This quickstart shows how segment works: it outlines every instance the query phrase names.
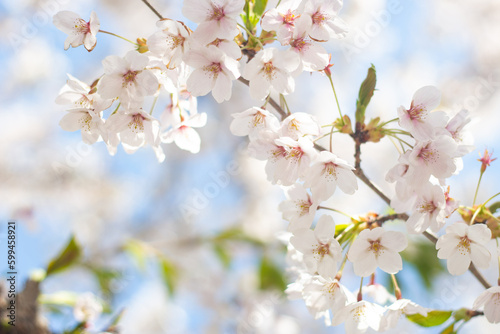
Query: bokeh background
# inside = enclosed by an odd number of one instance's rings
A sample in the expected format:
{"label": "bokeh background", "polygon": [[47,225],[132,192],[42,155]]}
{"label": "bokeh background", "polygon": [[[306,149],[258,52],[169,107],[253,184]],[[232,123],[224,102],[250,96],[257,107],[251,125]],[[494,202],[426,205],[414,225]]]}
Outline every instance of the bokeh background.
{"label": "bokeh background", "polygon": [[[97,46],[91,54],[81,47],[63,51],[65,35],[52,25],[52,15],[61,10],[75,11],[86,19],[94,9],[100,18],[101,28],[132,39],[150,36],[155,30],[156,17],[141,1],[95,0],[0,0],[0,180],[0,254],[5,254],[6,222],[14,219],[18,224],[18,271],[22,282],[36,269],[44,268],[74,234],[85,252],[80,264],[42,282],[42,293],[48,297],[65,290],[76,294],[91,291],[108,302],[112,311],[96,321],[95,329],[103,328],[121,309],[129,310],[122,316],[123,333],[343,333],[343,328],[328,328],[311,317],[302,301],[289,301],[273,289],[284,285],[280,278],[263,283],[263,276],[286,268],[284,246],[276,237],[287,227],[276,207],[283,198],[282,190],[267,183],[262,163],[247,157],[245,140],[229,133],[230,115],[258,104],[249,97],[247,87],[236,81],[231,101],[217,105],[210,96],[199,98],[199,112],[208,112],[208,125],[200,130],[203,145],[199,154],[182,151],[173,145],[164,146],[167,158],[161,165],[148,147],[128,156],[121,147],[113,158],[101,142],[91,146],[82,143],[79,133],[66,133],[57,125],[66,111],[54,102],[69,73],[88,84],[102,74],[101,60],[108,55],[123,55],[132,47],[128,42],[99,33]],[[404,0],[346,0],[341,15],[351,28],[347,38],[324,45],[332,54],[334,80],[343,112],[353,118],[358,89],[371,63],[377,67],[377,90],[368,109],[367,117],[395,118],[398,105],[408,106],[414,91],[425,85],[435,85],[444,92],[440,109],[455,112],[466,107],[474,118],[469,127],[475,138],[476,150],[464,158],[464,171],[449,180],[453,197],[470,206],[479,174],[478,151],[499,150],[500,127],[500,3],[489,0]],[[428,288],[415,266],[408,265],[400,276],[404,295],[424,306],[443,310],[470,306],[483,289],[469,272],[457,278],[438,272],[427,272]],[[325,125],[338,116],[327,78],[319,74],[304,74],[298,78],[296,90],[287,100],[291,110],[312,113]],[[369,176],[390,195],[394,189],[384,181],[385,172],[395,163],[399,153],[386,137],[380,143],[363,145],[362,165]],[[328,204],[352,215],[363,215],[370,211],[385,213],[388,207],[362,184],[354,198],[337,192]],[[54,332],[59,333],[75,324],[71,307],[47,305],[42,309]],[[483,178],[478,201],[484,201],[500,189],[499,162],[494,162]],[[182,20],[182,1],[154,0],[150,2],[166,17]],[[464,326],[461,333],[498,333],[498,328],[477,317]],[[353,142],[339,135],[334,138],[334,153],[352,163]],[[395,333],[430,333],[403,320]],[[360,283],[347,265],[344,283],[354,291]],[[495,260],[484,275],[491,283],[498,279],[498,266]],[[417,259],[422,255],[415,246],[407,253]],[[414,238],[412,242],[425,248],[424,238]],[[0,255],[1,276],[5,274],[5,259]],[[148,255],[142,266],[134,256]],[[386,276],[379,274],[379,283],[386,283]],[[343,222],[343,216],[333,216],[338,224]],[[293,280],[284,273],[286,284]]]}

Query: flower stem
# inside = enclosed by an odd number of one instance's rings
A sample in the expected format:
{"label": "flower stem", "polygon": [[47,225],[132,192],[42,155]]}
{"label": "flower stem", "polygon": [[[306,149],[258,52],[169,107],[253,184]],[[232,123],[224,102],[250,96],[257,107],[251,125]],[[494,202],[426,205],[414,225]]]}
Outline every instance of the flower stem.
{"label": "flower stem", "polygon": [[157,102],[159,95],[158,95],[154,98],[150,111],[149,115],[150,114],[151,116],[153,112]]}
{"label": "flower stem", "polygon": [[122,39],[137,46],[139,46],[138,44],[128,39],[121,36],[107,31],[101,30],[99,30],[99,32],[111,35]]}
{"label": "flower stem", "polygon": [[484,173],[484,172],[481,171],[479,179],[477,185],[473,201],[473,205],[474,207],[477,198],[478,192],[482,178],[482,177]]}
{"label": "flower stem", "polygon": [[148,0],[142,0],[143,3],[146,4],[146,5],[158,18],[163,19],[163,16],[150,4]]}
{"label": "flower stem", "polygon": [[328,210],[339,213],[354,220],[356,219],[352,216],[339,210],[332,208],[322,206],[318,206],[318,209],[323,209]]}
{"label": "flower stem", "polygon": [[363,281],[364,277],[361,277],[359,292],[358,291],[357,300],[358,302],[362,300],[362,293]]}
{"label": "flower stem", "polygon": [[394,274],[390,274],[394,287],[395,293],[395,295],[398,300],[402,298],[401,291],[398,285],[396,278]]}
{"label": "flower stem", "polygon": [[340,117],[343,126],[344,125],[345,125],[343,117],[339,103],[339,101],[336,92],[331,75],[326,76],[328,77],[333,91],[335,97],[336,103]]}

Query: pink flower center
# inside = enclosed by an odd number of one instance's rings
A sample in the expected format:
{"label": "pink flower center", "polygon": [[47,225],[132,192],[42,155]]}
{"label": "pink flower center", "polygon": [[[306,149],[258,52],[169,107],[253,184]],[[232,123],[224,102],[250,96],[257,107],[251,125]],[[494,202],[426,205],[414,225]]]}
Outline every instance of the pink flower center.
{"label": "pink flower center", "polygon": [[322,25],[327,18],[326,16],[321,13],[321,12],[318,11],[312,15],[313,26],[314,25]]}
{"label": "pink flower center", "polygon": [[83,117],[79,119],[79,123],[82,130],[84,131],[91,132],[92,120],[92,116],[88,113],[86,113]]}
{"label": "pink flower center", "polygon": [[136,76],[142,71],[134,71],[128,70],[123,76],[123,87],[125,87],[131,83],[135,82],[135,80]]}
{"label": "pink flower center", "polygon": [[272,80],[275,76],[275,72],[276,68],[271,61],[264,63],[264,65],[262,69],[263,73],[267,76],[268,80]]}
{"label": "pink flower center", "polygon": [[185,39],[183,36],[179,35],[171,35],[166,39],[167,45],[170,50],[173,50],[180,46],[183,46],[184,44]]}
{"label": "pink flower center", "polygon": [[332,162],[327,162],[329,163],[325,163],[324,166],[323,173],[327,175],[325,176],[329,179],[333,179],[337,180],[337,165],[336,165]]}
{"label": "pink flower center", "polygon": [[309,47],[311,43],[307,42],[304,37],[302,37],[297,39],[296,39],[291,42],[290,45],[298,51],[301,52],[306,51]]}
{"label": "pink flower center", "polygon": [[128,126],[131,130],[131,131],[135,133],[144,132],[144,127],[143,120],[145,119],[142,115],[138,114],[136,114],[132,116],[132,120],[129,122]]}
{"label": "pink flower center", "polygon": [[212,11],[209,19],[212,20],[220,21],[221,19],[225,17],[224,9],[225,8],[220,6],[214,5],[212,2]]}
{"label": "pink flower center", "polygon": [[213,63],[209,65],[203,67],[204,72],[208,72],[210,78],[212,78],[216,79],[218,76],[221,71],[222,73],[222,67],[220,63]]}
{"label": "pink flower center", "polygon": [[431,201],[426,201],[424,202],[418,206],[417,210],[421,213],[427,213],[432,214],[437,208],[437,206]]}
{"label": "pink flower center", "polygon": [[471,243],[467,236],[465,236],[461,238],[457,246],[458,251],[463,255],[467,255],[470,254],[471,251],[470,244]]}
{"label": "pink flower center", "polygon": [[276,161],[281,158],[286,158],[287,154],[286,149],[282,146],[278,146],[273,150],[271,152],[270,160],[275,161]]}
{"label": "pink flower center", "polygon": [[336,297],[335,296],[336,291],[339,289],[339,284],[335,282],[334,282],[327,285],[326,285],[325,289],[330,298]]}
{"label": "pink flower center", "polygon": [[378,240],[368,240],[370,244],[369,250],[373,252],[377,258],[383,251],[383,249],[384,247],[380,244],[380,240],[376,239]]}
{"label": "pink flower center", "polygon": [[304,153],[300,147],[293,147],[287,152],[286,159],[290,159],[296,162],[300,161],[304,154]]}
{"label": "pink flower center", "polygon": [[430,162],[435,162],[439,157],[439,152],[431,147],[430,143],[425,146],[421,148],[419,153],[417,157],[423,160],[426,164]]}
{"label": "pink flower center", "polygon": [[299,209],[299,214],[301,217],[305,215],[309,214],[310,208],[312,204],[312,203],[309,197],[308,200],[302,200],[296,201],[297,206]]}
{"label": "pink flower center", "polygon": [[329,244],[319,243],[317,249],[316,247],[313,251],[313,254],[317,254],[318,255],[322,258],[326,255],[330,254],[330,249]]}
{"label": "pink flower center", "polygon": [[252,124],[253,124],[253,127],[257,127],[263,125],[265,122],[265,118],[266,116],[259,111],[258,110],[254,116]]}
{"label": "pink flower center", "polygon": [[84,20],[80,18],[75,21],[74,29],[76,33],[81,34],[86,34],[90,32],[90,24],[88,23]]}
{"label": "pink flower center", "polygon": [[300,15],[299,16],[295,16],[292,12],[291,10],[288,10],[286,14],[282,15],[283,19],[283,24],[287,25],[288,26],[293,26],[294,24],[295,19],[297,19]]}
{"label": "pink flower center", "polygon": [[420,105],[414,106],[412,101],[412,103],[409,110],[407,110],[409,117],[412,121],[416,120],[419,121],[423,121],[427,115],[427,111],[424,107]]}
{"label": "pink flower center", "polygon": [[366,308],[365,305],[361,305],[363,306],[358,306],[354,308],[351,312],[353,317],[354,322],[358,323],[364,321],[365,317],[366,319],[365,308]]}

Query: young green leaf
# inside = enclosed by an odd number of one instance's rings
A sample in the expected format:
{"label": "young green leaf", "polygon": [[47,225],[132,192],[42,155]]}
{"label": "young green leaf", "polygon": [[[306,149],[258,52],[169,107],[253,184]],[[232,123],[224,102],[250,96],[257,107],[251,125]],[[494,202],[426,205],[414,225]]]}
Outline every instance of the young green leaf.
{"label": "young green leaf", "polygon": [[411,321],[423,327],[429,327],[438,326],[442,324],[450,318],[452,314],[452,311],[440,311],[436,310],[428,313],[427,318],[419,314],[407,315],[407,318]]}
{"label": "young green leaf", "polygon": [[280,291],[284,291],[286,288],[286,282],[283,275],[283,270],[277,267],[277,266],[272,260],[265,256],[261,260],[259,271],[260,283],[260,289],[265,290],[277,289]]}
{"label": "young green leaf", "polygon": [[367,75],[360,88],[356,105],[356,109],[355,118],[357,123],[364,123],[365,117],[365,111],[374,93],[375,88],[376,84],[376,71],[373,64],[368,70]]}
{"label": "young green leaf", "polygon": [[50,261],[46,271],[46,278],[50,275],[64,270],[68,268],[72,265],[77,262],[81,255],[82,251],[74,236],[72,236],[64,249],[54,259]]}
{"label": "young green leaf", "polygon": [[231,256],[224,245],[220,243],[216,243],[215,245],[214,243],[214,251],[216,255],[226,269],[230,268],[231,260]]}
{"label": "young green leaf", "polygon": [[268,0],[255,0],[255,2],[253,8],[253,13],[260,18],[264,12],[266,8]]}
{"label": "young green leaf", "polygon": [[178,277],[178,271],[174,264],[168,260],[164,257],[159,257],[158,260],[159,260],[160,268],[164,282],[168,290],[170,295],[174,294],[177,283]]}

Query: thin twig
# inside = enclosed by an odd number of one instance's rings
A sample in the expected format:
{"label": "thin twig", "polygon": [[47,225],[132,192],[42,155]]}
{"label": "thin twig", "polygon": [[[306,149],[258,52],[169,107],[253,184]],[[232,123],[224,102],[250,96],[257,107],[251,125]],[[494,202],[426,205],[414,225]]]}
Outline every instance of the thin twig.
{"label": "thin twig", "polygon": [[[287,114],[281,107],[273,98],[269,98],[269,99],[268,103],[278,112],[282,119],[286,118],[287,116]],[[238,80],[248,86],[249,86],[249,81],[240,76],[238,79]]]}
{"label": "thin twig", "polygon": [[150,4],[148,0],[142,0],[143,3],[147,5],[150,10],[154,12],[154,14],[160,18],[161,19],[163,19],[163,16]]}

